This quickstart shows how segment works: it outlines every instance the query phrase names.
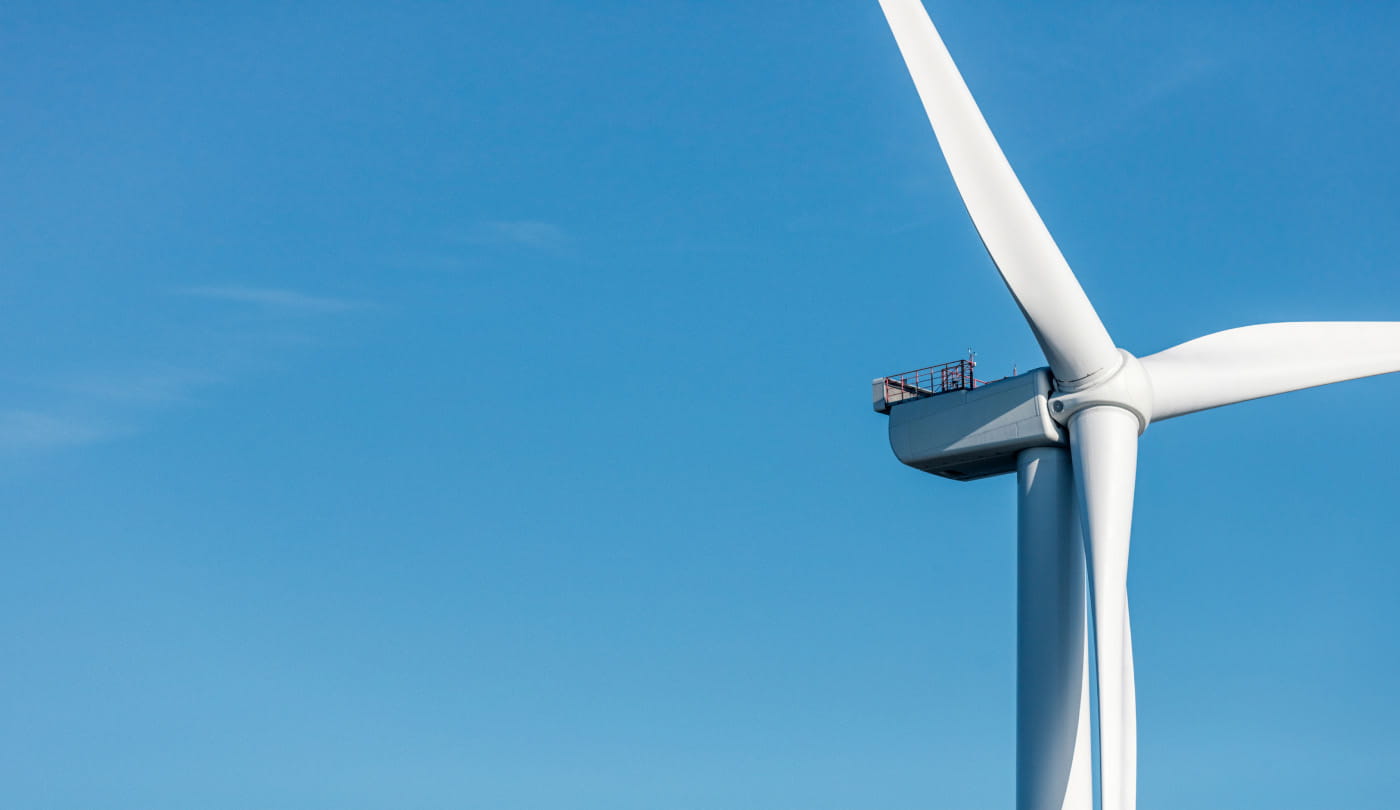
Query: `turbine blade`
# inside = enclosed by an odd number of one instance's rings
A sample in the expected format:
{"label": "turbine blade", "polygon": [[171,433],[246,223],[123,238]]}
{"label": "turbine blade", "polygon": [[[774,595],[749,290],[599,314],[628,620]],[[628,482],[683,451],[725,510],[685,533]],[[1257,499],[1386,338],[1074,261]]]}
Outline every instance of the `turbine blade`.
{"label": "turbine blade", "polygon": [[1211,334],[1140,359],[1153,387],[1153,421],[1229,404],[1352,379],[1400,371],[1400,322],[1298,322],[1249,326]]}
{"label": "turbine blade", "polygon": [[1017,810],[1092,810],[1092,775],[1089,709],[1084,549],[1076,514],[1073,471],[1068,451],[1055,446],[1024,450],[1018,457],[1017,733]]}
{"label": "turbine blade", "polygon": [[1134,810],[1136,794],[1136,726],[1134,674],[1126,587],[1139,425],[1136,415],[1115,406],[1096,406],[1080,411],[1070,419],[1071,446],[1085,539],[1094,624],[1094,640],[1097,664],[1100,753],[1100,790],[1102,810]]}
{"label": "turbine blade", "polygon": [[1108,333],[1003,154],[945,46],[919,0],[879,0],[918,91],[961,196],[987,250],[1030,325],[1056,378],[1066,383],[1081,380],[1103,370],[1117,369],[1121,360]]}

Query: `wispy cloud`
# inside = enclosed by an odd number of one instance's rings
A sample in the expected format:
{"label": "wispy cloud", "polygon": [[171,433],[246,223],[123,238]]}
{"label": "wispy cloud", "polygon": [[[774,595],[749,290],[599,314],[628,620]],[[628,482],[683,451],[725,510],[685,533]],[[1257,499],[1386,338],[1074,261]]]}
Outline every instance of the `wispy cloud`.
{"label": "wispy cloud", "polygon": [[193,297],[236,303],[248,304],[270,309],[295,310],[310,312],[338,312],[363,308],[365,303],[341,298],[313,295],[288,289],[234,286],[198,286],[176,289],[177,294]]}
{"label": "wispy cloud", "polygon": [[62,385],[62,389],[80,396],[116,405],[145,406],[156,406],[190,401],[197,389],[226,381],[226,376],[210,372],[176,368],[164,368],[131,375],[105,374],[87,376]]}
{"label": "wispy cloud", "polygon": [[[306,355],[306,346],[320,346],[315,337],[331,326],[326,317],[372,306],[365,302],[286,289],[229,284],[167,288],[162,293],[184,299],[183,311],[193,309],[199,317],[191,320],[187,311],[167,325],[158,324],[151,330],[156,336],[133,337],[130,345],[104,346],[92,354],[101,359],[85,368],[49,371],[40,376],[2,380],[7,408],[0,409],[0,452],[8,458],[52,453],[138,434],[152,427],[156,416],[173,408],[194,406],[227,387],[247,381]],[[195,299],[226,304],[215,311]],[[246,318],[248,308],[264,317]]]}
{"label": "wispy cloud", "polygon": [[481,263],[477,260],[469,259],[459,255],[451,255],[446,252],[407,252],[385,257],[381,261],[396,268],[445,273],[453,273],[477,266]]}
{"label": "wispy cloud", "polygon": [[0,411],[0,452],[9,455],[27,455],[79,447],[140,433],[140,426],[156,411],[194,401],[199,390],[227,381],[223,375],[171,366],[154,366],[142,371],[119,372],[110,371],[29,383],[31,403],[23,407]]}
{"label": "wispy cloud", "polygon": [[1141,89],[1135,108],[1150,106],[1169,96],[1219,72],[1226,66],[1223,60],[1206,55],[1192,55],[1184,55],[1179,60],[1165,66]]}
{"label": "wispy cloud", "polygon": [[1208,55],[1186,53],[1177,55],[1171,59],[1162,59],[1135,82],[1125,82],[1127,90],[1105,104],[1100,115],[1061,136],[1055,144],[1059,148],[1104,140],[1113,132],[1142,121],[1147,111],[1172,103],[1177,96],[1225,69],[1228,65],[1225,60]]}
{"label": "wispy cloud", "polygon": [[512,221],[486,221],[478,223],[467,230],[463,238],[467,243],[482,244],[508,245],[546,251],[558,251],[567,247],[571,241],[567,232],[559,226],[548,222],[528,220],[516,220]]}
{"label": "wispy cloud", "polygon": [[114,437],[124,432],[111,427],[55,414],[28,410],[0,411],[0,450],[13,451],[32,451],[89,444]]}

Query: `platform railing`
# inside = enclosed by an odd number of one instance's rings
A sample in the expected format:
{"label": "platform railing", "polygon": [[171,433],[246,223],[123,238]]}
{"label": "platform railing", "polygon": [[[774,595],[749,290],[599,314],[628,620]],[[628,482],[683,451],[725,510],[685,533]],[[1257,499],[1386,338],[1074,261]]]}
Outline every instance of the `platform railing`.
{"label": "platform railing", "polygon": [[874,404],[877,411],[888,413],[890,407],[906,400],[923,398],[952,391],[975,388],[979,382],[974,375],[976,363],[971,360],[960,360],[874,379]]}

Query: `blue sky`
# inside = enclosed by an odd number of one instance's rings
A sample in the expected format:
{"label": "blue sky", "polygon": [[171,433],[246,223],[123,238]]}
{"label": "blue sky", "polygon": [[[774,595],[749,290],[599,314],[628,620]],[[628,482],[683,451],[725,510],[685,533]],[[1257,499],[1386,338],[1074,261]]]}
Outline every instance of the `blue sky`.
{"label": "blue sky", "polygon": [[[1009,807],[1013,798],[1014,492],[1006,478],[960,485],[900,467],[868,402],[870,378],[978,352],[985,377],[1042,362],[966,218],[876,3],[532,2],[512,3],[7,4],[0,12],[0,296],[0,511],[5,517],[0,615],[0,800],[24,808],[674,808],[791,810]],[[930,10],[1017,170],[1118,343],[1141,355],[1233,325],[1288,320],[1400,320],[1397,8],[1325,3],[930,3]],[[1131,573],[1144,807],[1391,807],[1397,788],[1400,650],[1395,519],[1398,379],[1383,376],[1156,424],[1143,439]]]}

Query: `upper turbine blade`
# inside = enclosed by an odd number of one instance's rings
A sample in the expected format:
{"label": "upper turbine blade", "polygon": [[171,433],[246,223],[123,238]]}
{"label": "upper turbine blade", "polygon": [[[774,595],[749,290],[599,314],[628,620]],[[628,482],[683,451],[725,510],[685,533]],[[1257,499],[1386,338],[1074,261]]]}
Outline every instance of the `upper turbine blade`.
{"label": "upper turbine blade", "polygon": [[1220,406],[1335,382],[1400,371],[1400,322],[1298,322],[1249,326],[1211,334],[1140,359],[1153,388],[1153,421]]}
{"label": "upper turbine blade", "polygon": [[1113,370],[1122,362],[1108,333],[1008,163],[940,37],[919,0],[879,0],[914,81],[958,189],[988,251],[1039,341],[1055,377],[1064,382],[1079,381],[1103,370]]}
{"label": "upper turbine blade", "polygon": [[1127,600],[1127,572],[1136,469],[1137,441],[1140,424],[1135,414],[1116,406],[1095,406],[1079,412],[1070,418],[1071,450],[1081,508],[1094,621],[1094,641],[1097,666],[1101,805],[1103,810],[1134,810],[1136,794],[1136,725],[1134,672]]}

